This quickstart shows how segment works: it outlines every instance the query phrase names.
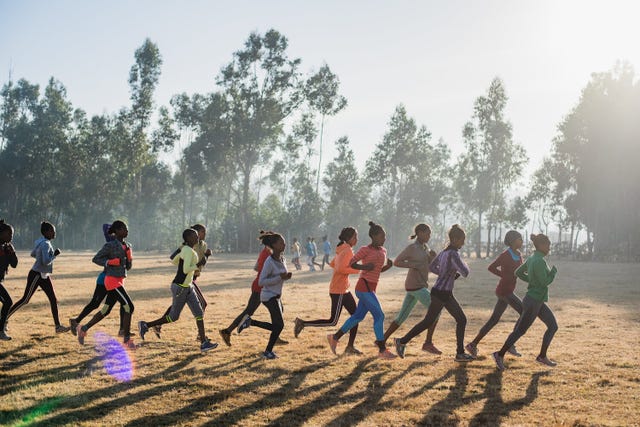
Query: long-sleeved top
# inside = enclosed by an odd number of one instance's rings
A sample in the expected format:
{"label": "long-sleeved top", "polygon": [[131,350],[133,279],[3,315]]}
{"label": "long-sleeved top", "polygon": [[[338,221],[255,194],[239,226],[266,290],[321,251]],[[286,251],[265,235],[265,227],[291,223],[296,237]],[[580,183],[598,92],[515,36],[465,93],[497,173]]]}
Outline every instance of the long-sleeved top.
{"label": "long-sleeved top", "polygon": [[274,297],[281,295],[284,281],[280,275],[288,272],[284,259],[276,260],[273,256],[269,256],[265,262],[259,277],[259,284],[262,288],[260,296],[260,301],[265,302]]}
{"label": "long-sleeved top", "polygon": [[515,291],[516,281],[515,271],[523,263],[521,254],[512,250],[513,249],[509,248],[503,252],[488,266],[488,270],[500,278],[495,291],[496,295],[501,296],[509,295]]}
{"label": "long-sleeved top", "polygon": [[430,248],[425,244],[420,243],[416,240],[405,248],[394,260],[394,266],[409,269],[405,281],[405,290],[412,291],[428,287],[428,279],[429,265],[432,260],[429,254]]}
{"label": "long-sleeved top", "polygon": [[259,284],[259,278],[265,262],[271,255],[271,251],[265,246],[262,251],[261,251],[254,267],[254,269],[257,273],[251,288],[253,292],[262,293],[262,288]]}
{"label": "long-sleeved top", "polygon": [[18,264],[18,259],[13,248],[9,242],[0,246],[0,284],[4,281],[5,276],[8,271],[8,267],[16,268]]}
{"label": "long-sleeved top", "polygon": [[361,271],[350,267],[350,262],[354,255],[352,247],[348,244],[344,243],[336,247],[336,256],[331,260],[329,264],[334,270],[331,280],[329,290],[330,294],[346,294],[350,285],[348,278],[349,274],[357,274]]}
{"label": "long-sleeved top", "polygon": [[[106,276],[111,277],[127,277],[127,270],[131,269],[132,265],[131,252],[131,246],[127,241],[123,242],[115,240],[105,243],[105,244],[92,259],[92,262],[102,267],[105,267]],[[108,263],[108,260],[119,259],[119,264]]]}
{"label": "long-sleeved top", "polygon": [[310,241],[306,244],[306,248],[307,256],[312,257],[316,256],[315,245],[313,244],[314,243]]}
{"label": "long-sleeved top", "polygon": [[326,239],[323,243],[323,251],[325,255],[330,255],[331,253],[331,246],[329,241],[327,240]]}
{"label": "long-sleeved top", "polygon": [[365,292],[375,292],[382,269],[385,265],[387,260],[387,251],[383,246],[377,247],[372,245],[368,245],[360,248],[351,260],[349,264],[353,264],[359,261],[363,264],[373,263],[374,267],[372,270],[361,270],[359,279],[356,286],[356,291]]}
{"label": "long-sleeved top", "polygon": [[43,236],[35,241],[35,245],[30,255],[35,258],[35,262],[32,268],[35,271],[45,275],[51,274],[53,271],[53,263],[56,257],[54,254],[54,250],[50,241]]}
{"label": "long-sleeved top", "polygon": [[548,287],[555,278],[557,271],[555,266],[550,269],[544,258],[544,254],[536,250],[515,272],[518,278],[528,283],[527,295],[536,300],[542,302],[548,301]]}
{"label": "long-sleeved top", "polygon": [[178,256],[173,259],[178,261],[178,268],[175,276],[173,280],[173,283],[186,288],[190,286],[193,280],[194,273],[198,269],[197,264],[199,260],[198,253],[192,248],[187,245],[184,245],[181,250]]}
{"label": "long-sleeved top", "polygon": [[439,275],[433,288],[442,291],[452,292],[457,272],[464,277],[469,276],[469,271],[468,267],[461,258],[457,249],[453,248],[448,248],[440,253],[430,264],[430,271],[433,273]]}

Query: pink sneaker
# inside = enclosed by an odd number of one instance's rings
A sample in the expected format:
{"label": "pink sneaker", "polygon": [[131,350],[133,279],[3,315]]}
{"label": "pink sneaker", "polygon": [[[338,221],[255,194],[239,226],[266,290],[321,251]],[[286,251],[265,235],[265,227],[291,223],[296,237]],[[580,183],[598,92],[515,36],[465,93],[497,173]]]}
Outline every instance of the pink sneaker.
{"label": "pink sneaker", "polygon": [[334,355],[337,355],[336,350],[338,342],[338,340],[335,340],[333,334],[328,334],[327,337],[328,342],[331,350]]}
{"label": "pink sneaker", "polygon": [[76,332],[78,341],[80,345],[84,345],[84,340],[87,334],[87,332],[83,330],[82,329],[82,325],[78,324],[76,327]]}
{"label": "pink sneaker", "polygon": [[378,358],[380,359],[391,360],[396,358],[397,356],[387,349],[386,349],[383,351],[378,353]]}
{"label": "pink sneaker", "polygon": [[422,347],[422,351],[423,351],[437,355],[443,354],[442,353],[442,351],[435,347],[433,343],[424,343]]}

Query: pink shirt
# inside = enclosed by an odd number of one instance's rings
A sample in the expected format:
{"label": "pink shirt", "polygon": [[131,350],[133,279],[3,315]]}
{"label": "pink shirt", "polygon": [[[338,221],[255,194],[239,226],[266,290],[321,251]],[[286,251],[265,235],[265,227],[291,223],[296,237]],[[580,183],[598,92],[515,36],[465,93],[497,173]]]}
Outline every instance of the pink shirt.
{"label": "pink shirt", "polygon": [[[386,265],[387,257],[387,250],[383,247],[375,247],[371,245],[367,245],[360,248],[351,260],[349,264],[353,264],[359,261],[363,264],[373,263],[375,267],[371,270],[361,270],[360,277],[354,290],[362,292],[375,292],[382,268]],[[363,283],[366,279],[367,284]]]}

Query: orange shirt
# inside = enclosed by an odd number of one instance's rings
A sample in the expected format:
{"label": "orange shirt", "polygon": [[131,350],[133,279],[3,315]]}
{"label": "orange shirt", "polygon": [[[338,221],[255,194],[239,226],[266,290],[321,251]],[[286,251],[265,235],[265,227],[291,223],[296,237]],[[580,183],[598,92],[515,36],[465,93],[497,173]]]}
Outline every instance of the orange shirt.
{"label": "orange shirt", "polygon": [[357,274],[361,272],[350,267],[350,262],[354,255],[353,250],[346,242],[336,247],[336,256],[329,264],[334,270],[334,272],[330,284],[330,288],[329,290],[331,294],[343,294],[347,293],[349,286],[348,274]]}

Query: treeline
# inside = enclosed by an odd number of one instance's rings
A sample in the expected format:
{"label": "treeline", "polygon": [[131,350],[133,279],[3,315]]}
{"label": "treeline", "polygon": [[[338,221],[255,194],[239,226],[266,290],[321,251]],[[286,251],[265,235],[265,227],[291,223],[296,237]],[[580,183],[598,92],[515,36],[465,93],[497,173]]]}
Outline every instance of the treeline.
{"label": "treeline", "polygon": [[[623,63],[608,73],[594,74],[576,105],[558,126],[553,148],[528,185],[522,185],[529,163],[524,149],[513,140],[512,127],[504,113],[508,100],[503,82],[497,78],[490,83],[486,93],[475,100],[473,116],[462,127],[464,153],[454,159],[445,141],[434,142],[428,128],[412,118],[403,105],[396,106],[383,137],[371,150],[364,171],[358,171],[348,135],[334,141],[336,156],[328,161],[322,157],[326,119],[342,112],[348,102],[340,93],[339,79],[325,63],[309,75],[303,72],[301,59],[288,57],[286,37],[273,29],[263,34],[253,33],[219,73],[212,93],[176,94],[168,106],[155,106],[154,95],[163,64],[159,48],[149,39],[136,51],[129,76],[130,104],[117,112],[90,117],[81,109],[73,106],[62,83],[52,78],[44,89],[25,80],[10,81],[2,87],[0,125],[0,215],[16,227],[15,244],[27,248],[37,236],[39,222],[45,218],[57,224],[61,248],[92,249],[101,243],[101,224],[117,217],[128,221],[134,246],[140,249],[165,249],[174,244],[184,226],[199,222],[208,226],[210,245],[241,252],[256,250],[258,229],[280,230],[288,237],[327,234],[333,239],[344,225],[356,225],[366,240],[366,222],[372,218],[387,228],[389,248],[402,246],[415,223],[425,221],[435,227],[434,240],[442,240],[447,226],[455,221],[464,225],[470,237],[468,247],[478,256],[490,255],[499,249],[505,230],[556,232],[557,249],[564,254],[591,258],[636,260],[640,253],[640,179],[637,165],[640,157],[640,85],[632,67]],[[161,161],[161,154],[183,146],[175,171]]]}

